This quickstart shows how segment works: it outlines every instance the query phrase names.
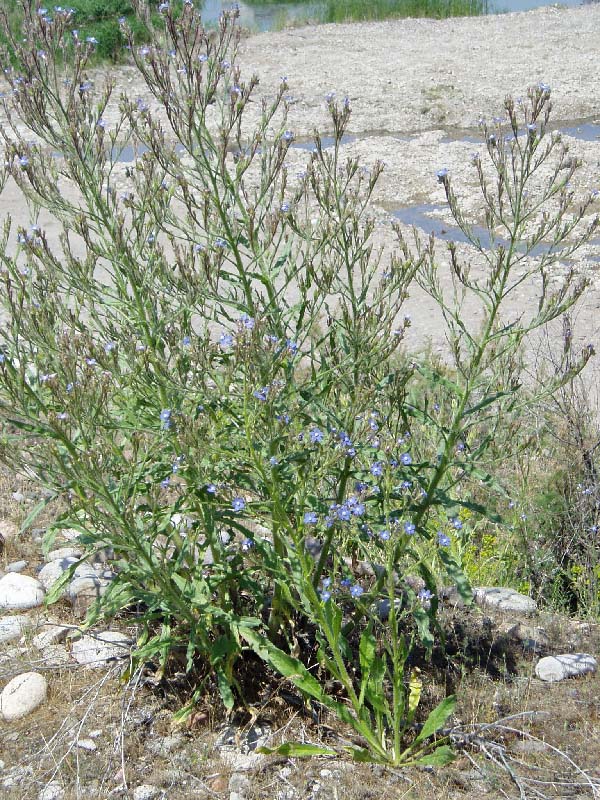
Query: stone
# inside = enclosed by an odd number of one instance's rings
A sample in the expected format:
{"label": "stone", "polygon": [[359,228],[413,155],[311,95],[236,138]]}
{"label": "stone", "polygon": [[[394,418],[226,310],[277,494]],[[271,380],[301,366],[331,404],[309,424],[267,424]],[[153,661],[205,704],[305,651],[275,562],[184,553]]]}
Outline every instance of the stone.
{"label": "stone", "polygon": [[20,573],[28,566],[28,562],[25,560],[18,561],[9,563],[6,567],[6,573]]}
{"label": "stone", "polygon": [[85,750],[89,752],[93,752],[97,750],[97,746],[94,741],[90,738],[84,738],[76,740],[75,745],[79,748]]}
{"label": "stone", "polygon": [[154,785],[148,784],[143,784],[136,787],[133,791],[133,800],[153,800],[158,797],[160,793],[160,789]]}
{"label": "stone", "polygon": [[44,676],[35,672],[29,672],[18,675],[7,684],[0,695],[0,712],[5,721],[16,720],[29,714],[45,701],[47,694],[47,682]]}
{"label": "stone", "polygon": [[0,608],[9,609],[27,609],[39,606],[43,603],[44,595],[44,590],[42,584],[34,578],[16,573],[9,573],[0,580]]}
{"label": "stone", "polygon": [[512,589],[503,587],[479,587],[474,590],[474,599],[477,604],[496,608],[501,611],[507,611],[529,615],[537,613],[537,605],[535,600]]}
{"label": "stone", "polygon": [[573,653],[546,657],[541,659],[536,666],[535,671],[537,677],[544,681],[555,682],[571,677],[578,677],[590,673],[596,672],[598,665],[596,660],[592,655],[584,653]]}
{"label": "stone", "polygon": [[55,559],[44,565],[38,574],[38,579],[42,584],[47,592],[51,588],[72,565],[78,562],[75,557],[66,557],[59,559]]}
{"label": "stone", "polygon": [[73,547],[61,547],[49,552],[46,557],[46,562],[50,562],[67,558],[73,558],[78,560],[82,556],[82,552],[80,549]]}
{"label": "stone", "polygon": [[547,634],[542,628],[528,626],[518,623],[509,627],[507,631],[508,636],[515,641],[520,643],[525,651],[533,653],[539,653],[547,649],[550,645],[550,640]]}
{"label": "stone", "polygon": [[33,620],[25,615],[0,616],[0,643],[8,642],[21,637],[23,633],[34,625]]}
{"label": "stone", "polygon": [[17,538],[19,533],[19,529],[17,525],[9,520],[5,519],[0,521],[0,539],[4,540],[5,542],[13,540]]}
{"label": "stone", "polygon": [[51,623],[44,625],[40,633],[35,636],[32,641],[33,645],[39,650],[43,650],[49,646],[64,642],[70,631],[73,630],[72,626],[67,626]]}
{"label": "stone", "polygon": [[42,789],[38,796],[38,800],[64,800],[65,792],[59,781],[51,781]]}
{"label": "stone", "polygon": [[95,573],[75,578],[70,584],[68,588],[68,595],[72,605],[75,615],[79,618],[84,617],[92,604],[100,597],[104,595],[111,581],[105,578],[101,578]]}
{"label": "stone", "polygon": [[90,668],[103,668],[111,665],[114,661],[119,660],[128,656],[131,648],[131,642],[123,633],[116,631],[106,631],[93,635],[86,635],[72,643],[71,655],[77,662]]}
{"label": "stone", "polygon": [[45,646],[41,652],[43,662],[46,667],[61,667],[70,663],[70,659],[69,654],[63,645],[59,644]]}

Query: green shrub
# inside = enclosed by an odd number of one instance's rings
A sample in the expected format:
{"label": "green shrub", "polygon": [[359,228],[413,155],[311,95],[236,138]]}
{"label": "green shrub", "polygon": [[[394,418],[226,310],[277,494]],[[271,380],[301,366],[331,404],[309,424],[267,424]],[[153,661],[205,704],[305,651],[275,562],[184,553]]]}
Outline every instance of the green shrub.
{"label": "green shrub", "polygon": [[[572,277],[553,294],[544,283],[537,312],[530,319],[502,317],[507,298],[537,269],[544,275],[558,254],[571,251],[595,229],[581,226],[592,198],[573,209],[569,183],[577,167],[556,137],[547,137],[550,89],[534,87],[520,110],[506,101],[510,130],[483,128],[486,152],[474,161],[492,230],[501,228],[507,244],[485,251],[458,208],[447,170],[437,173],[456,221],[490,266],[485,279],[473,279],[450,245],[456,298],[441,294],[432,242],[410,250],[398,230],[398,250],[387,264],[374,248],[369,202],[384,165],[364,170],[356,159],[343,159],[339,145],[350,120],[350,103],[327,98],[335,145],[325,150],[318,135],[306,170],[290,176],[286,159],[294,137],[287,118],[288,85],[284,79],[249,131],[245,118],[258,78],[244,80],[236,64],[237,32],[232,14],[223,16],[216,38],[201,28],[194,8],[186,5],[180,17],[165,13],[165,40],[138,47],[125,26],[135,65],[163,115],[141,100],[122,98],[116,123],[104,119],[113,84],[95,88],[84,72],[96,46],[72,35],[72,14],[35,15],[24,25],[25,43],[12,40],[22,70],[8,71],[10,113],[38,142],[6,132],[0,186],[11,175],[33,206],[47,208],[62,224],[61,246],[54,250],[39,227],[16,226],[8,216],[0,243],[3,325],[0,331],[0,458],[15,469],[25,469],[69,505],[48,536],[47,547],[62,528],[76,528],[88,556],[108,547],[115,553],[116,579],[88,615],[87,624],[121,613],[133,614],[142,631],[134,656],[138,663],[157,658],[164,669],[174,654],[197,674],[199,695],[214,681],[228,709],[244,700],[237,666],[251,652],[357,731],[359,744],[342,748],[356,758],[391,763],[445,763],[453,756],[443,741],[430,739],[453,711],[449,697],[412,733],[422,685],[406,666],[416,638],[430,650],[438,601],[436,575],[471,595],[452,546],[466,513],[497,519],[492,509],[473,500],[472,486],[501,491],[488,471],[500,448],[508,459],[519,415],[536,397],[521,394],[518,365],[528,335],[564,313],[584,290]],[[443,308],[455,370],[404,357],[402,304],[414,280]],[[114,175],[117,153],[127,142],[144,152],[121,181]],[[459,288],[479,299],[482,312],[474,326],[463,315]],[[544,203],[560,200],[524,243],[524,229]],[[565,383],[590,357],[588,351],[544,388],[547,392]],[[64,75],[51,60],[70,41],[75,55]],[[552,243],[535,265],[523,259],[544,238]],[[553,159],[552,180],[536,184],[540,166]],[[58,598],[74,568],[54,586],[48,602]],[[288,743],[281,752],[303,754],[316,749]],[[344,702],[326,688],[331,678],[344,689]],[[43,57],[33,44],[47,42]]]}

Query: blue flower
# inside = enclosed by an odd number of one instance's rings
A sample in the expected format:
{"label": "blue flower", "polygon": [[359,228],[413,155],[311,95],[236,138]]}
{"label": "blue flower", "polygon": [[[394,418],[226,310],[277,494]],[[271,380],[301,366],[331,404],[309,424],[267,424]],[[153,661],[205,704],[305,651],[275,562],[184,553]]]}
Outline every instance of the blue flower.
{"label": "blue flower", "polygon": [[246,506],[246,502],[243,497],[237,497],[233,498],[232,503],[232,509],[237,512],[244,510]]}
{"label": "blue flower", "polygon": [[263,389],[253,391],[253,396],[262,402],[267,402],[268,394],[270,389],[269,385],[262,388]]}
{"label": "blue flower", "polygon": [[331,592],[327,590],[322,590],[320,593],[321,600],[325,603],[331,599]]}
{"label": "blue flower", "polygon": [[404,530],[407,535],[412,535],[414,534],[416,529],[414,523],[408,521],[404,523]]}
{"label": "blue flower", "polygon": [[427,602],[427,601],[431,600],[432,596],[433,596],[430,590],[424,588],[419,591],[418,595],[417,595],[419,600],[423,603]]}
{"label": "blue flower", "polygon": [[214,241],[214,246],[221,249],[224,249],[228,247],[228,244],[226,240],[225,240],[221,237],[217,237]]}
{"label": "blue flower", "polygon": [[380,531],[378,535],[381,541],[388,541],[390,538],[390,531],[386,529]]}
{"label": "blue flower", "polygon": [[339,520],[345,522],[351,520],[351,511],[346,504],[339,506],[336,510],[337,516]]}
{"label": "blue flower", "polygon": [[436,175],[438,182],[443,184],[446,182],[448,174],[448,170],[447,168],[443,168],[439,170],[438,170],[436,174]]}
{"label": "blue flower", "polygon": [[183,346],[188,347],[191,345],[191,338],[189,335],[185,335],[187,336],[184,336],[182,342]]}
{"label": "blue flower", "polygon": [[312,428],[309,433],[309,438],[310,442],[314,444],[320,443],[324,440],[324,435],[322,431],[318,428]]}
{"label": "blue flower", "polygon": [[451,522],[455,530],[461,530],[463,526],[462,522],[457,518],[455,518],[451,520]]}
{"label": "blue flower", "polygon": [[248,330],[252,330],[255,326],[255,319],[244,313],[240,316],[239,321],[242,326]]}
{"label": "blue flower", "polygon": [[23,168],[27,167],[29,164],[29,158],[26,156],[20,156],[18,160],[19,161],[19,165]]}
{"label": "blue flower", "polygon": [[373,464],[370,469],[371,472],[374,477],[379,477],[383,476],[384,466],[383,462],[379,461]]}
{"label": "blue flower", "polygon": [[286,130],[282,135],[282,139],[287,142],[292,142],[295,137],[294,133],[290,130]]}
{"label": "blue flower", "polygon": [[269,459],[270,466],[275,467],[279,465],[279,461],[277,457],[273,456]]}
{"label": "blue flower", "polygon": [[286,345],[287,349],[290,354],[295,355],[298,351],[299,348],[297,343],[290,339],[286,339]]}
{"label": "blue flower", "polygon": [[164,425],[168,427],[171,421],[171,417],[172,413],[171,409],[163,409],[160,413],[160,420]]}
{"label": "blue flower", "polygon": [[340,582],[340,586],[344,588],[348,588],[352,586],[352,580],[349,578],[343,578]]}
{"label": "blue flower", "polygon": [[322,579],[322,586],[325,588],[327,588],[331,586],[331,578],[327,577]]}
{"label": "blue flower", "polygon": [[412,464],[412,459],[411,455],[407,452],[406,452],[402,454],[400,458],[401,462],[404,466],[408,466]]}
{"label": "blue flower", "polygon": [[355,584],[350,590],[350,594],[353,598],[357,599],[364,593],[364,589],[358,584]]}
{"label": "blue flower", "polygon": [[222,350],[229,349],[233,346],[234,342],[234,338],[232,334],[226,333],[221,333],[219,340],[219,345]]}
{"label": "blue flower", "polygon": [[216,494],[217,490],[217,486],[213,483],[209,483],[206,487],[205,486],[206,490],[209,494]]}
{"label": "blue flower", "polygon": [[303,521],[305,525],[316,525],[318,521],[318,517],[317,513],[313,511],[309,511],[304,514]]}
{"label": "blue flower", "polygon": [[450,537],[442,531],[437,531],[437,541],[440,546],[445,547],[449,546],[451,542]]}
{"label": "blue flower", "polygon": [[244,538],[241,544],[241,547],[242,551],[247,552],[255,546],[255,542],[250,538]]}
{"label": "blue flower", "polygon": [[168,488],[168,487],[170,483],[170,479],[171,478],[167,477],[160,482],[160,486],[164,489]]}
{"label": "blue flower", "polygon": [[85,38],[87,43],[95,45],[99,43],[98,42],[97,38],[92,36],[89,36]]}
{"label": "blue flower", "polygon": [[116,342],[112,341],[108,341],[104,346],[105,353],[108,354],[117,347],[117,346]]}

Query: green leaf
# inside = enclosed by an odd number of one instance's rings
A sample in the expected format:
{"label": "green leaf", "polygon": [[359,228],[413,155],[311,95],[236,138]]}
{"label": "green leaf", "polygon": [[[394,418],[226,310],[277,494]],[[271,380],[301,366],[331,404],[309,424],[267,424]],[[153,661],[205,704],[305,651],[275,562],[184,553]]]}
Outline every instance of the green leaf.
{"label": "green leaf", "polygon": [[293,742],[287,742],[275,748],[262,747],[256,748],[257,753],[269,755],[274,754],[292,757],[336,756],[339,754],[334,750],[323,746]]}
{"label": "green leaf", "polygon": [[229,680],[222,669],[218,667],[215,668],[219,693],[223,701],[225,707],[229,710],[233,709],[235,703],[233,694]]}
{"label": "green leaf", "polygon": [[419,765],[438,766],[444,766],[452,762],[456,757],[456,755],[448,745],[442,745],[433,752],[416,760],[414,763]]}
{"label": "green leaf", "polygon": [[461,567],[447,550],[443,548],[439,548],[438,553],[441,560],[451,581],[455,584],[460,595],[466,604],[472,604],[473,600],[473,590],[468,580]]}
{"label": "green leaf", "polygon": [[431,736],[441,728],[454,711],[456,704],[456,696],[450,695],[441,702],[429,715],[423,726],[421,731],[415,740],[413,747]]}
{"label": "green leaf", "polygon": [[20,528],[20,533],[22,534],[26,532],[50,502],[52,502],[58,495],[54,493],[39,502],[34,507],[29,513]]}

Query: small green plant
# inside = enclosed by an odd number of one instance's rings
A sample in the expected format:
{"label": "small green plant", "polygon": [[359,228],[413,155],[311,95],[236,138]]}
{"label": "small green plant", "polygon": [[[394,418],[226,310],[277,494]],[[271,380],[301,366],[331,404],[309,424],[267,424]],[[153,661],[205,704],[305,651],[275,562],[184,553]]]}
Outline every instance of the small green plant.
{"label": "small green plant", "polygon": [[[236,61],[235,12],[222,15],[217,36],[205,32],[191,4],[180,15],[161,3],[165,38],[138,47],[131,26],[121,27],[151,101],[121,96],[118,116],[108,118],[113,81],[95,87],[86,71],[97,44],[73,36],[72,12],[32,13],[25,20],[23,44],[4,26],[21,68],[5,72],[13,91],[4,101],[8,118],[20,124],[1,130],[5,152],[0,184],[11,175],[30,204],[31,227],[4,222],[0,253],[4,322],[0,331],[0,458],[11,467],[27,470],[69,505],[47,537],[48,547],[62,527],[78,529],[86,558],[107,547],[114,551],[116,576],[86,622],[131,612],[142,630],[135,653],[138,664],[154,658],[164,670],[175,656],[197,674],[197,697],[214,683],[228,709],[244,701],[238,666],[250,651],[348,724],[362,737],[352,756],[395,764],[445,762],[451,757],[445,741],[430,740],[450,716],[454,700],[447,698],[414,734],[420,687],[407,664],[416,637],[430,650],[436,629],[437,575],[456,584],[466,599],[471,592],[451,546],[468,512],[498,519],[490,505],[474,500],[469,487],[497,488],[489,470],[501,450],[507,459],[522,404],[536,401],[520,394],[519,359],[529,334],[567,311],[584,288],[571,277],[554,293],[545,280],[552,260],[573,250],[593,232],[596,221],[576,236],[592,198],[570,216],[572,164],[557,137],[546,137],[550,93],[546,86],[533,89],[521,111],[507,100],[509,131],[484,129],[488,162],[475,158],[492,238],[501,230],[503,242],[487,250],[471,235],[488,268],[484,279],[473,278],[450,245],[455,299],[441,293],[433,242],[410,249],[397,228],[398,248],[388,264],[373,244],[374,222],[367,211],[383,164],[366,169],[340,152],[351,104],[326,97],[335,143],[327,150],[318,136],[305,168],[292,174],[287,161],[294,138],[287,116],[288,85],[284,78],[250,125],[247,112],[258,78],[244,80]],[[445,314],[455,365],[453,371],[404,355],[402,304],[414,280],[435,298]],[[538,313],[531,320],[503,318],[506,298],[522,284],[522,267],[543,277]],[[36,222],[39,208],[48,209],[63,226],[58,246]],[[461,291],[481,301],[483,324],[471,327],[462,312]],[[468,236],[472,230],[458,208],[446,170],[437,173],[457,222]],[[547,393],[566,382],[589,358],[588,350],[542,390]],[[128,145],[141,154],[123,176],[116,168],[120,151]],[[63,72],[53,57],[69,45],[75,56]],[[535,265],[524,259],[545,240],[548,250]],[[48,602],[59,597],[74,567],[53,588]],[[325,689],[321,679],[339,682],[342,699]],[[551,162],[550,180],[536,177]]]}

